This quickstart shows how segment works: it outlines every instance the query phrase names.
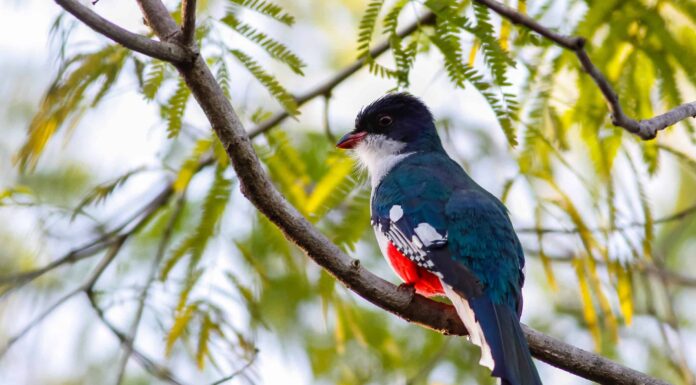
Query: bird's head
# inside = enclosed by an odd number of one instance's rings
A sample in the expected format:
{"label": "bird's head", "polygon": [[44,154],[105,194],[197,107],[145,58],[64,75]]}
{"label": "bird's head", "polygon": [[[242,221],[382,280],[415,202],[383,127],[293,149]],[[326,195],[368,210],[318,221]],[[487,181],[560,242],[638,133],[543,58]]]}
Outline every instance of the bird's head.
{"label": "bird's head", "polygon": [[359,156],[364,152],[379,152],[385,155],[407,152],[422,151],[442,148],[433,121],[433,117],[426,105],[419,99],[407,93],[390,93],[378,99],[360,111],[355,120],[355,128],[340,139],[336,146],[343,149],[355,149]]}

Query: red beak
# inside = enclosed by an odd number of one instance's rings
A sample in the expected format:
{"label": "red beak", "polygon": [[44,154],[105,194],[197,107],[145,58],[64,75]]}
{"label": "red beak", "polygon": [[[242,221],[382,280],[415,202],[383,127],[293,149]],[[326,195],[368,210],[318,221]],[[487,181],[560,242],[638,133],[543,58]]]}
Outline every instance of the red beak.
{"label": "red beak", "polygon": [[343,136],[336,145],[337,148],[346,149],[353,149],[367,136],[367,132],[361,131],[363,132],[351,132]]}

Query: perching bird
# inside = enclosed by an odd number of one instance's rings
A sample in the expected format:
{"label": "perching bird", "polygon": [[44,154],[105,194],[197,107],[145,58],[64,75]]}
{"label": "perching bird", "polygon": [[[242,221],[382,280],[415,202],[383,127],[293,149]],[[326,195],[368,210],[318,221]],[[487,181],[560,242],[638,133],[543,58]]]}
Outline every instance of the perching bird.
{"label": "perching bird", "polygon": [[356,118],[355,129],[340,139],[336,147],[354,150],[360,162],[367,168],[372,184],[371,222],[382,253],[398,276],[419,293],[426,296],[445,295],[451,300],[468,331],[470,340],[481,348],[480,364],[490,368],[493,376],[500,378],[503,385],[540,385],[541,381],[531,358],[528,346],[519,322],[522,308],[521,290],[524,280],[524,255],[504,205],[494,196],[474,182],[459,165],[447,155],[438,136],[431,113],[419,99],[406,93],[392,93],[380,98],[362,110]]}

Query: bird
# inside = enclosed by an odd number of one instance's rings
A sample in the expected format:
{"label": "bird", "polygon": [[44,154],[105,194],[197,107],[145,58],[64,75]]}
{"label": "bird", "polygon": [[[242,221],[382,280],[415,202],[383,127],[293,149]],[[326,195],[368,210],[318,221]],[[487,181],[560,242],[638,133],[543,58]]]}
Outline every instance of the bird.
{"label": "bird", "polygon": [[502,385],[542,385],[541,380],[531,357],[528,345],[520,324],[523,301],[521,289],[524,283],[524,254],[504,204],[478,184],[446,153],[438,134],[432,113],[420,99],[406,92],[397,92],[384,95],[362,109],[356,117],[354,129],[343,136],[335,146],[350,151],[367,170],[371,186],[370,219],[381,252],[398,277],[417,293],[428,297],[445,296],[451,301],[468,332],[470,341],[481,348],[480,365],[488,367]]}

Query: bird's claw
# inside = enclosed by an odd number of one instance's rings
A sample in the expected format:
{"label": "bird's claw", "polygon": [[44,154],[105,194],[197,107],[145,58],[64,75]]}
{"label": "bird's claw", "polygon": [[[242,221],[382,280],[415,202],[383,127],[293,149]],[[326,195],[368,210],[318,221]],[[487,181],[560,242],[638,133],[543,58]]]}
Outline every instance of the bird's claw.
{"label": "bird's claw", "polygon": [[412,298],[416,293],[415,287],[413,283],[403,283],[398,286],[398,290],[407,292]]}

